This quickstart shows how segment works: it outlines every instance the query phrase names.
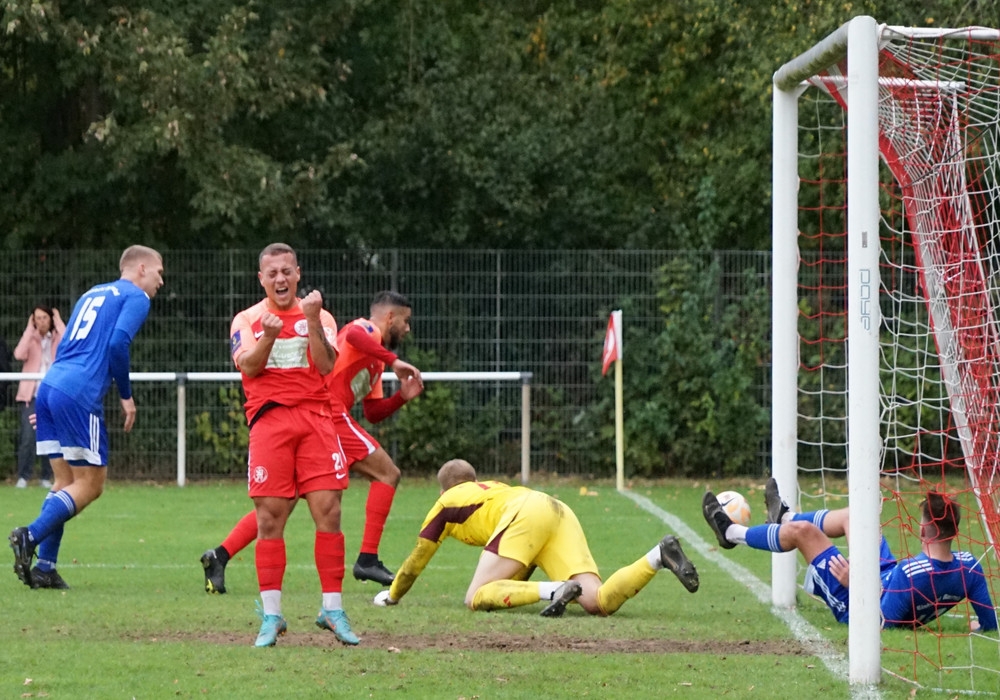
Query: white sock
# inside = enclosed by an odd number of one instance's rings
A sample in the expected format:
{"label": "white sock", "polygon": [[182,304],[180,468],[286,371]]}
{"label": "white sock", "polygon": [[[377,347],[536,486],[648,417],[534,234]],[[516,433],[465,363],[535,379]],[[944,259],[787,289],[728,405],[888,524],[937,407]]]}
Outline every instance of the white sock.
{"label": "white sock", "polygon": [[746,544],[746,534],[748,530],[748,527],[734,523],[729,526],[726,531],[725,536],[728,541],[737,544]]}
{"label": "white sock", "polygon": [[322,608],[325,610],[339,610],[343,609],[342,602],[342,593],[324,592],[322,595]]}
{"label": "white sock", "polygon": [[552,600],[557,589],[566,582],[560,581],[539,581],[538,584],[539,595],[541,600]]}
{"label": "white sock", "polygon": [[281,597],[282,591],[279,589],[275,590],[260,591],[262,603],[262,607],[264,614],[271,615],[281,615]]}
{"label": "white sock", "polygon": [[658,544],[647,553],[646,558],[651,567],[657,571],[663,568],[662,561],[660,555],[660,549]]}

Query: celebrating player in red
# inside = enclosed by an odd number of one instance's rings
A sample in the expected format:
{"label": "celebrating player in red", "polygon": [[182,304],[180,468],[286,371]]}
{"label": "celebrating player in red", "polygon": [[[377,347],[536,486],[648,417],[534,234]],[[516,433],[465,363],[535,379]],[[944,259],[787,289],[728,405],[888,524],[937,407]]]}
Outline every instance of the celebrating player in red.
{"label": "celebrating player in red", "polygon": [[262,623],[255,646],[272,646],[288,627],[281,610],[282,583],[286,567],[284,527],[298,497],[306,499],[316,527],[314,555],[322,591],[322,602],[316,625],[331,630],[343,644],[358,644],[342,606],[342,585],[344,570],[344,537],[340,527],[342,490],[348,486],[348,472],[332,422],[325,376],[332,371],[335,357],[336,324],[331,314],[323,309],[321,293],[315,290],[299,300],[296,293],[301,274],[293,248],[277,242],[268,246],[259,254],[259,279],[267,298],[236,315],[231,326],[231,351],[234,362],[241,372],[249,426],[248,493],[254,502],[258,532],[255,559],[262,605]]}
{"label": "celebrating player in red", "polygon": [[[391,291],[382,291],[372,301],[369,318],[356,320],[344,327],[337,337],[339,353],[327,382],[331,397],[333,420],[350,471],[361,474],[371,481],[366,507],[366,521],[359,557],[353,568],[355,579],[375,581],[387,586],[392,583],[393,575],[379,560],[378,547],[401,474],[389,455],[369,433],[351,417],[348,409],[361,400],[366,419],[373,423],[383,420],[422,392],[423,386],[419,370],[396,356],[393,351],[410,331],[411,305],[404,295]],[[225,593],[225,568],[230,558],[252,542],[258,531],[255,511],[250,511],[234,528],[219,547],[205,551],[201,559],[205,572],[205,587],[207,592]],[[400,389],[390,397],[383,396],[381,377],[386,365],[392,369],[401,382]]]}
{"label": "celebrating player in red", "polygon": [[[404,295],[391,291],[383,291],[372,300],[369,319],[358,319],[344,327],[338,336],[341,351],[328,384],[335,411],[335,426],[340,437],[351,471],[363,475],[371,481],[366,506],[366,520],[359,556],[353,568],[355,579],[375,581],[386,586],[391,584],[394,576],[378,558],[378,549],[384,528],[401,474],[389,455],[350,415],[349,410],[357,401],[362,403],[365,418],[372,423],[381,422],[423,391],[423,385],[419,369],[399,359],[393,351],[410,331],[411,305]],[[400,389],[387,399],[383,394],[381,377],[385,366],[390,367],[400,381]]]}

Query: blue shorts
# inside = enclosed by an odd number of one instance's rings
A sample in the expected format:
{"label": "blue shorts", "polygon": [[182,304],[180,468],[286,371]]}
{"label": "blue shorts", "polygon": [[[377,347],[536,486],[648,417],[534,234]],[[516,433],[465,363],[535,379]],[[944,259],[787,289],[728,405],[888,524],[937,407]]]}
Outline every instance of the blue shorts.
{"label": "blue shorts", "polygon": [[829,561],[841,554],[839,549],[832,545],[812,559],[807,569],[803,586],[806,592],[823,600],[829,608],[838,622],[847,623],[849,616],[849,589],[841,584],[832,574],[829,569]]}
{"label": "blue shorts", "polygon": [[102,408],[94,414],[60,391],[43,383],[39,387],[36,402],[36,451],[38,455],[64,459],[73,466],[106,466],[108,461],[108,439]]}
{"label": "blue shorts", "polygon": [[[849,623],[849,589],[841,584],[832,574],[829,569],[829,561],[842,553],[836,546],[831,545],[812,560],[807,568],[803,588],[807,593],[817,596],[825,602],[839,623]],[[883,572],[895,565],[895,560],[890,552],[886,539],[882,536],[880,544],[880,567]]]}

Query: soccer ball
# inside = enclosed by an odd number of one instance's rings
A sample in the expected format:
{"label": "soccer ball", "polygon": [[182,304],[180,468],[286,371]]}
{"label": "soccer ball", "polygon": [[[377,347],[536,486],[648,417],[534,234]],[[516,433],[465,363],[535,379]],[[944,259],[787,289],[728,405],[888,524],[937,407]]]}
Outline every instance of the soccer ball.
{"label": "soccer ball", "polygon": [[751,510],[749,505],[745,498],[739,493],[734,491],[726,491],[718,494],[717,499],[728,517],[736,524],[745,526],[749,525],[751,518]]}

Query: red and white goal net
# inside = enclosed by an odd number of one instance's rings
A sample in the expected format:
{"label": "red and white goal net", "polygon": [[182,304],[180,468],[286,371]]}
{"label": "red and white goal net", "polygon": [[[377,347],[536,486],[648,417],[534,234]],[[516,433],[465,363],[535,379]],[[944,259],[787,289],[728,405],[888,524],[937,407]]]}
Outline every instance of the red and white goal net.
{"label": "red and white goal net", "polygon": [[[980,28],[933,30],[877,26],[878,267],[854,298],[874,305],[870,318],[877,319],[877,385],[866,389],[877,395],[880,510],[882,529],[897,559],[920,553],[918,502],[932,489],[945,489],[962,505],[962,524],[955,548],[972,552],[985,569],[994,605],[1000,594],[1000,573],[996,545],[1000,538],[1000,31]],[[797,95],[797,296],[798,370],[795,427],[800,510],[847,506],[851,440],[858,430],[849,424],[849,326],[852,271],[849,260],[848,114],[858,106],[849,93],[848,55],[832,49],[829,43],[811,57],[812,68],[784,86]],[[996,691],[1000,686],[1000,647],[996,634],[967,634],[975,614],[965,601],[928,626],[915,631],[883,630],[881,641],[881,670],[922,686],[961,691]]]}

